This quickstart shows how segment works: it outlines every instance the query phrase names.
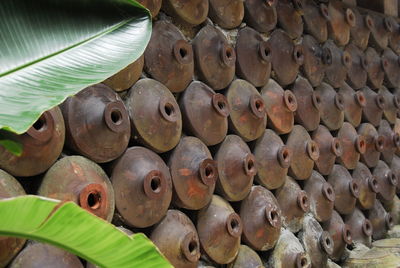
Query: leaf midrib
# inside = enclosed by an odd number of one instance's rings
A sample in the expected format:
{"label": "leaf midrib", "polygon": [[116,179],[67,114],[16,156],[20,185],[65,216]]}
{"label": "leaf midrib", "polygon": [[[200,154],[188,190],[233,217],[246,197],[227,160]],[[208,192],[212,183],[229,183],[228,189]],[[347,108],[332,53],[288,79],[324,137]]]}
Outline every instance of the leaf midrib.
{"label": "leaf midrib", "polygon": [[87,43],[109,33],[114,31],[127,24],[137,17],[131,17],[133,18],[126,19],[117,24],[116,24],[93,36],[85,39],[77,43],[67,47],[63,49],[42,57],[27,63],[19,66],[8,71],[0,74],[0,78],[19,71],[35,64],[39,62],[43,62],[45,60],[61,54],[69,50],[71,50]]}

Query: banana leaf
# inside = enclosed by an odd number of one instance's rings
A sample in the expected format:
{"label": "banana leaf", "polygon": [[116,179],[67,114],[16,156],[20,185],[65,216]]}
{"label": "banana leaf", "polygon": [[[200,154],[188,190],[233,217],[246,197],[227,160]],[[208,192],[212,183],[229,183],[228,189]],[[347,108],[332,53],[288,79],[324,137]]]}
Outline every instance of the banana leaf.
{"label": "banana leaf", "polygon": [[[143,53],[151,35],[151,16],[148,10],[132,0],[11,0],[1,0],[0,5],[0,128],[20,134],[26,131],[40,116],[43,112],[63,102],[67,97],[75,94],[82,89],[88,86],[102,81],[125,67],[134,61]],[[3,146],[9,146],[3,142]]]}
{"label": "banana leaf", "polygon": [[145,235],[140,233],[129,236],[116,228],[111,224],[89,213],[81,208],[73,202],[63,202],[38,196],[27,195],[14,198],[0,200],[0,235],[20,237],[39,241],[55,245],[79,256],[101,267],[116,267],[120,268],[129,267],[172,267],[172,266]]}

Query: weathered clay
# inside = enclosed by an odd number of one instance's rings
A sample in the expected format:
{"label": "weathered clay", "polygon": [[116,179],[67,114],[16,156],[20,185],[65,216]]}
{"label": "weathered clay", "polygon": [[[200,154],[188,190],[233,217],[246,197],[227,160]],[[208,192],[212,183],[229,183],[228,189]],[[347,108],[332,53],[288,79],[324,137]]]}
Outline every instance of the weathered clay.
{"label": "weathered clay", "polygon": [[302,245],[298,239],[294,234],[287,230],[283,230],[273,251],[269,258],[268,267],[283,268],[287,267],[304,268],[311,268],[310,257],[305,251]]}
{"label": "weathered clay", "polygon": [[391,93],[386,87],[382,86],[379,90],[379,92],[385,100],[385,104],[386,104],[383,111],[383,114],[387,121],[391,124],[395,124],[396,119],[399,114],[400,105],[400,101],[399,96],[396,95]]}
{"label": "weathered clay", "polygon": [[348,122],[344,122],[337,134],[337,138],[340,140],[343,150],[342,155],[337,158],[337,162],[345,167],[350,170],[355,169],[360,158],[360,154],[364,154],[366,151],[366,138],[363,136],[358,134],[354,127]]}
{"label": "weathered clay", "polygon": [[386,204],[392,202],[397,190],[398,179],[395,173],[391,171],[391,170],[388,165],[384,162],[380,160],[377,165],[374,169],[372,174],[376,177],[378,184],[377,188],[378,188],[377,196],[382,203]]}
{"label": "weathered clay", "polygon": [[171,174],[173,186],[173,203],[175,206],[187,209],[196,210],[201,209],[209,203],[212,197],[215,188],[215,184],[218,177],[217,163],[213,159],[206,145],[197,138],[195,137],[185,136],[187,137],[182,137],[179,143],[172,152],[169,158],[168,164]]}
{"label": "weathered clay", "polygon": [[324,230],[328,232],[331,236],[333,241],[333,252],[329,255],[332,259],[337,261],[341,260],[347,245],[350,245],[352,242],[352,234],[349,226],[343,222],[342,218],[334,209],[333,211],[331,219],[326,222],[324,222],[322,226]]}
{"label": "weathered clay", "polygon": [[385,78],[384,81],[386,82],[387,86],[391,88],[395,88],[400,86],[400,79],[398,75],[400,71],[400,63],[399,56],[394,53],[390,48],[386,48],[383,53],[381,57],[383,69],[385,74]]}
{"label": "weathered clay", "polygon": [[368,86],[372,89],[377,89],[381,87],[384,79],[385,74],[383,69],[383,65],[380,56],[373,47],[368,47],[364,53],[365,57],[366,64],[367,78],[367,86]]}
{"label": "weathered clay", "polygon": [[326,181],[322,175],[315,171],[313,171],[311,177],[305,181],[303,189],[305,190],[309,198],[310,204],[310,210],[314,216],[319,222],[323,222],[329,220],[331,216],[334,205],[335,197],[335,193],[331,185]]}
{"label": "weathered clay", "polygon": [[339,46],[345,46],[349,42],[350,38],[350,29],[355,26],[355,16],[351,8],[344,8],[342,2],[337,0],[330,0],[328,6],[329,19],[328,22],[328,29],[329,37]]}
{"label": "weathered clay", "polygon": [[61,105],[62,112],[65,120],[66,132],[66,144],[68,148],[98,163],[102,163],[111,161],[117,158],[124,152],[128,145],[131,131],[128,112],[122,100],[117,93],[107,86],[102,84],[99,84],[89,87],[80,92],[76,95],[69,98]]}
{"label": "weathered clay", "polygon": [[350,27],[350,35],[352,43],[354,44],[362,50],[364,51],[367,47],[370,34],[370,29],[366,24],[371,23],[371,19],[369,15],[363,15],[355,8],[352,9],[354,16],[355,20],[353,21],[355,22],[354,27]]}
{"label": "weathered clay", "polygon": [[152,241],[174,267],[181,268],[196,268],[200,257],[200,244],[197,232],[191,220],[183,213],[177,210],[168,210],[165,217],[163,219],[153,230],[150,237]]}
{"label": "weathered clay", "polygon": [[248,25],[253,28],[262,33],[266,33],[274,29],[277,23],[276,0],[248,0],[244,2],[245,8],[245,20]]}
{"label": "weathered clay", "polygon": [[383,147],[381,151],[381,157],[386,163],[390,164],[395,153],[398,148],[400,148],[400,137],[398,133],[394,132],[387,120],[382,120],[379,125],[378,130],[379,135],[383,136],[384,138]]}
{"label": "weathered clay", "polygon": [[45,267],[74,268],[84,268],[78,257],[66,251],[54,246],[47,244],[43,243],[31,242],[25,247],[13,261],[9,267],[16,268],[20,268],[24,267],[28,268]]}
{"label": "weathered clay", "polygon": [[317,5],[313,0],[303,0],[303,9],[304,31],[310,34],[316,38],[318,42],[322,43],[326,41],[328,37],[328,33],[327,22],[330,18],[328,10],[328,7],[324,4]]}
{"label": "weathered clay", "polygon": [[[6,267],[9,262],[17,255],[24,245],[26,240],[21,238],[0,236],[0,267]],[[17,180],[13,177],[4,171],[0,169],[0,200],[6,198],[17,197],[15,196],[25,195],[25,191]]]}
{"label": "weathered clay", "polygon": [[294,122],[294,113],[297,109],[297,103],[295,95],[289,90],[283,90],[281,86],[271,78],[268,83],[263,87],[261,91],[261,95],[264,101],[265,107],[266,112],[268,116],[268,125],[279,134],[284,134],[289,133],[292,129]]}
{"label": "weathered clay", "polygon": [[214,23],[218,24],[221,28],[231,29],[239,26],[243,20],[244,14],[244,5],[243,1],[219,0],[209,0],[209,12],[208,16],[211,18]]}
{"label": "weathered clay", "polygon": [[356,91],[351,88],[347,83],[343,83],[341,87],[338,92],[343,96],[344,108],[344,114],[345,120],[351,124],[355,127],[356,127],[361,123],[362,115],[362,110],[364,106],[365,108],[366,102],[366,100],[363,93],[360,91]]}
{"label": "weathered clay", "polygon": [[218,149],[215,155],[215,159],[217,162],[219,176],[216,185],[216,192],[229,201],[239,201],[245,198],[250,191],[253,181],[254,176],[257,172],[256,161],[255,157],[251,152],[248,146],[239,136],[233,135],[228,135],[218,147]]}
{"label": "weathered clay", "polygon": [[318,160],[315,161],[315,167],[317,171],[323,175],[329,175],[335,163],[336,158],[341,156],[343,152],[342,145],[340,139],[333,137],[328,128],[327,128],[321,124],[312,134],[312,139],[317,143],[319,150],[320,154]]}
{"label": "weathered clay", "polygon": [[328,256],[333,253],[333,240],[331,236],[328,232],[324,231],[318,222],[313,218],[309,216],[306,216],[303,223],[303,229],[300,233],[300,239],[306,251],[310,257],[312,267],[326,267]]}
{"label": "weathered clay", "polygon": [[236,72],[239,77],[245,79],[257,87],[264,86],[268,81],[270,77],[271,67],[271,51],[270,44],[264,40],[260,33],[249,27],[244,28],[239,30],[237,37],[235,50],[237,55],[236,66]]}
{"label": "weathered clay", "polygon": [[202,250],[210,259],[219,264],[226,264],[232,262],[236,257],[239,251],[242,229],[244,226],[238,214],[236,214],[228,202],[216,195],[214,195],[210,204],[198,212],[196,227],[198,232]]}
{"label": "weathered clay", "polygon": [[253,268],[257,268],[264,267],[261,259],[257,253],[249,247],[245,245],[240,245],[239,252],[235,260],[235,261],[230,264],[227,265],[227,268],[240,268],[244,267]]}
{"label": "weathered clay", "polygon": [[366,212],[368,220],[371,222],[373,232],[372,233],[372,237],[374,240],[383,239],[385,236],[388,230],[390,230],[393,226],[393,219],[389,212],[388,214],[379,200],[376,200],[372,209],[371,209]]}
{"label": "weathered clay", "polygon": [[357,166],[352,173],[353,180],[357,181],[359,188],[359,196],[357,200],[357,204],[359,208],[364,210],[372,208],[374,204],[376,197],[376,193],[379,191],[377,178],[371,174],[371,172],[368,167],[364,164],[360,162]]}
{"label": "weathered clay", "polygon": [[138,2],[144,6],[148,9],[149,9],[152,16],[152,18],[156,17],[159,12],[160,8],[161,8],[162,0],[138,0]]}
{"label": "weathered clay", "polygon": [[376,166],[380,158],[381,152],[383,149],[385,139],[383,136],[379,135],[377,131],[373,125],[369,123],[362,123],[358,128],[358,134],[365,137],[365,153],[361,155],[360,160],[366,165],[370,168]]}
{"label": "weathered clay", "polygon": [[203,83],[198,81],[193,81],[180,97],[179,103],[183,114],[184,129],[186,133],[197,137],[203,141],[208,146],[220,143],[226,135],[228,130],[228,117],[230,113],[230,110],[228,102],[225,96],[215,92],[209,87]]}
{"label": "weathered clay", "polygon": [[355,208],[353,212],[350,214],[345,216],[344,219],[345,223],[349,228],[351,232],[353,242],[356,242],[361,243],[367,246],[370,246],[371,242],[371,238],[373,229],[371,222],[367,219],[365,217],[362,211],[357,208]]}
{"label": "weathered clay", "polygon": [[279,0],[276,7],[278,18],[278,25],[293,39],[299,38],[303,32],[303,22],[302,18],[303,8],[301,0]]}
{"label": "weathered clay", "polygon": [[205,0],[194,0],[190,1],[182,0],[167,0],[163,2],[163,10],[176,19],[180,22],[190,25],[195,26],[200,24],[206,20],[209,9],[209,1]]}
{"label": "weathered clay", "polygon": [[292,155],[291,162],[289,170],[289,175],[298,180],[307,180],[311,175],[314,164],[314,161],[318,160],[319,156],[319,149],[317,143],[313,141],[307,131],[303,127],[299,125],[294,125],[292,132],[288,136],[286,143],[287,147],[292,151]]}
{"label": "weathered clay", "polygon": [[[114,75],[110,77],[102,82],[103,83],[117,92],[121,92],[126,90],[130,88],[140,77],[141,76],[144,64],[144,55],[140,57],[135,61]],[[160,3],[161,5],[161,0]]]}
{"label": "weathered clay", "polygon": [[262,186],[253,186],[248,196],[241,202],[240,209],[240,216],[243,222],[243,241],[253,249],[259,251],[266,251],[274,247],[280,234],[282,222],[281,219],[281,211],[276,199],[273,194]]}
{"label": "weathered clay", "polygon": [[157,152],[165,152],[171,150],[178,144],[182,130],[182,118],[180,109],[172,93],[162,84],[155,80],[146,78],[138,81],[131,89],[125,101],[126,106],[129,112],[132,129],[132,138],[136,141]]}
{"label": "weathered clay", "polygon": [[260,94],[255,87],[245,80],[238,79],[232,82],[225,94],[228,103],[231,110],[230,115],[228,118],[228,125],[230,130],[241,137],[247,142],[252,141],[260,137],[264,133],[267,123],[267,116],[264,101]]}
{"label": "weathered clay", "polygon": [[348,170],[344,167],[340,165],[335,165],[331,173],[328,177],[327,182],[332,185],[335,193],[335,202],[334,206],[336,211],[342,215],[346,215],[350,214],[354,210],[356,203],[357,198],[359,197],[359,193],[360,187],[358,183],[352,178]]}
{"label": "weathered clay", "polygon": [[381,94],[378,94],[369,88],[369,87],[365,87],[360,90],[364,95],[366,100],[366,104],[363,108],[363,117],[362,115],[363,120],[368,122],[372,124],[373,126],[377,127],[379,124],[382,118],[383,112],[384,107],[385,109],[385,100]]}
{"label": "weathered clay", "polygon": [[351,56],[347,51],[344,51],[337,47],[332,40],[329,40],[323,44],[323,49],[327,51],[327,54],[325,64],[326,64],[324,80],[332,86],[332,87],[337,88],[341,87],[347,76],[348,70],[351,66],[352,61]]}
{"label": "weathered clay", "polygon": [[321,84],[325,74],[325,64],[329,63],[330,59],[330,54],[328,50],[324,50],[315,38],[310,35],[304,35],[302,41],[304,60],[303,64],[300,68],[304,74],[307,78],[310,84],[315,87]]}
{"label": "weathered clay", "polygon": [[276,29],[271,35],[268,42],[272,51],[271,56],[272,68],[273,70],[272,77],[274,77],[280,85],[285,86],[290,84],[294,82],[297,76],[300,67],[304,61],[303,48],[301,44],[296,44],[289,36],[289,35],[280,29]]}
{"label": "weathered clay", "polygon": [[364,56],[364,52],[355,45],[351,43],[346,46],[345,51],[349,53],[351,57],[351,63],[348,70],[347,74],[347,78],[346,80],[351,87],[356,90],[366,86],[367,76],[367,62]]}
{"label": "weathered clay", "polygon": [[193,48],[195,55],[196,71],[200,79],[206,83],[215,90],[220,90],[228,86],[234,77],[235,71],[236,54],[234,48],[230,45],[222,32],[214,26],[207,25],[201,29],[193,40]]}
{"label": "weathered clay", "polygon": [[24,177],[37,175],[44,172],[56,161],[60,154],[64,145],[65,135],[65,131],[64,120],[61,112],[58,107],[54,107],[54,108],[43,113],[39,119],[30,127],[26,133],[19,135],[7,131],[0,130],[3,138],[15,141],[22,145],[23,151],[20,156],[15,155],[0,145],[0,168],[15,176],[19,176]]}
{"label": "weathered clay", "polygon": [[329,85],[325,83],[323,83],[315,89],[320,98],[320,110],[321,120],[326,127],[331,130],[335,130],[339,129],[342,125],[344,121],[344,99],[342,95],[338,93]]}
{"label": "weathered clay", "polygon": [[194,72],[194,59],[192,46],[186,41],[184,36],[175,25],[165,20],[158,21],[153,24],[151,38],[144,53],[145,61],[145,70],[151,77],[165,85],[171,92],[180,92],[184,90],[192,80]]}
{"label": "weathered clay", "polygon": [[255,178],[257,182],[265,187],[270,190],[276,189],[280,187],[284,184],[286,177],[291,161],[291,157],[292,153],[288,147],[284,145],[281,139],[274,131],[267,129],[263,135],[256,142],[253,151],[256,160],[256,164],[258,171]]}
{"label": "weathered clay", "polygon": [[307,131],[311,131],[315,130],[318,126],[320,122],[320,105],[321,101],[319,93],[314,91],[307,79],[298,76],[291,90],[295,96],[297,101],[297,108],[294,119],[296,123],[302,125]]}
{"label": "weathered clay", "polygon": [[170,172],[167,165],[164,162],[157,154],[143,147],[130,147],[115,163],[111,175],[111,179],[115,194],[115,201],[116,207],[122,221],[129,226],[141,228],[148,227],[160,221],[164,216],[168,209],[172,196],[172,185]]}
{"label": "weathered clay", "polygon": [[108,177],[104,171],[95,163],[81,156],[69,156],[61,159],[54,164],[47,172],[42,181],[38,190],[39,195],[64,201],[73,201],[89,212],[110,222],[114,213],[115,205],[114,190]]}
{"label": "weathered clay", "polygon": [[287,177],[284,185],[275,191],[275,195],[282,213],[282,223],[286,228],[294,233],[298,232],[302,227],[304,216],[309,210],[310,205],[308,196],[306,192],[302,190],[295,180],[289,177]]}
{"label": "weathered clay", "polygon": [[392,31],[393,31],[393,26],[391,20],[387,17],[383,17],[382,15],[374,13],[370,13],[369,15],[371,18],[371,23],[367,22],[367,28],[368,26],[371,32],[369,40],[370,45],[376,49],[381,50],[385,49],[388,45],[388,41]]}

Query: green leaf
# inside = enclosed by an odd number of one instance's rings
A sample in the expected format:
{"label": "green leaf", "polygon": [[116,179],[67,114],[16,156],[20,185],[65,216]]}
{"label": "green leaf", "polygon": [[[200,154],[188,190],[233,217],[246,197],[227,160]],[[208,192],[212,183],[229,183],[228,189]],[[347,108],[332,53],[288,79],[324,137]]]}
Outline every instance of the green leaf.
{"label": "green leaf", "polygon": [[7,199],[0,200],[0,213],[1,217],[0,226],[0,235],[22,237],[52,244],[67,250],[101,267],[172,267],[149,239],[143,234],[136,234],[129,236],[116,228],[111,224],[87,212],[74,203],[70,202],[61,203],[60,201],[37,196],[28,195]]}
{"label": "green leaf", "polygon": [[17,156],[21,156],[23,148],[22,149],[22,144],[12,140],[2,139],[0,139],[0,146],[2,146],[12,153],[13,154]]}
{"label": "green leaf", "polygon": [[9,130],[20,134],[26,131],[40,116],[43,112],[61,103],[69,96],[73,95],[87,86],[100,82],[114,74],[134,61],[143,53],[151,35],[151,20],[150,13],[136,2],[131,0],[38,0],[34,1],[26,0],[1,0],[0,5],[0,129]]}

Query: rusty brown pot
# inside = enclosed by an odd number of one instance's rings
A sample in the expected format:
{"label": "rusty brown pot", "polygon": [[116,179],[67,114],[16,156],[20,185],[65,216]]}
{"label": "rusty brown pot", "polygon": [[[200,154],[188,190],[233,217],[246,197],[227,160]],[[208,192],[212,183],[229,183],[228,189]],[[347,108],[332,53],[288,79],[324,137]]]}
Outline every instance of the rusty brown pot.
{"label": "rusty brown pot", "polygon": [[265,107],[266,112],[268,116],[268,125],[275,131],[279,134],[285,134],[289,133],[292,129],[294,122],[294,113],[297,109],[297,103],[295,95],[289,90],[283,90],[281,86],[271,78],[268,83],[263,87],[261,91],[261,95],[264,101]]}
{"label": "rusty brown pot", "polygon": [[197,138],[195,137],[186,136],[181,138],[181,140],[177,146],[172,152],[169,158],[168,164],[171,174],[172,182],[174,187],[173,194],[173,204],[178,207],[187,209],[196,210],[200,209],[207,205],[211,200],[215,188],[215,184],[218,177],[217,163],[213,159],[206,145]]}
{"label": "rusty brown pot", "polygon": [[217,162],[219,176],[216,185],[216,192],[229,201],[241,201],[247,196],[251,188],[255,174],[257,173],[256,158],[251,152],[248,146],[239,136],[233,135],[228,135],[218,147],[218,149],[215,155],[215,159]]}
{"label": "rusty brown pot", "polygon": [[269,258],[268,264],[271,265],[267,267],[282,268],[288,267],[303,268],[311,268],[311,264],[310,257],[304,249],[302,245],[298,239],[294,234],[287,230],[283,230],[278,240],[276,245]]}
{"label": "rusty brown pot", "polygon": [[381,152],[383,149],[385,139],[383,136],[379,135],[377,131],[373,125],[369,123],[362,123],[358,128],[358,134],[365,137],[365,142],[366,144],[365,149],[365,153],[361,154],[361,158],[360,160],[370,168],[376,166],[379,160]]}
{"label": "rusty brown pot", "polygon": [[[140,77],[141,76],[144,64],[144,55],[140,57],[135,61],[114,75],[103,81],[102,83],[113,89],[113,90],[117,92],[121,92],[126,90],[130,88]],[[160,3],[161,5],[161,0]]]}
{"label": "rusty brown pot", "polygon": [[384,79],[385,74],[383,68],[383,64],[382,64],[380,55],[378,54],[374,48],[370,47],[368,47],[364,53],[365,57],[365,60],[367,64],[366,68],[367,74],[367,86],[368,86],[372,89],[377,89],[381,87]]}
{"label": "rusty brown pot", "polygon": [[65,120],[66,132],[66,143],[67,147],[88,158],[98,163],[103,163],[111,161],[117,158],[124,152],[128,145],[131,131],[128,112],[122,100],[117,93],[107,86],[102,84],[98,84],[89,87],[80,92],[76,95],[67,99],[61,106],[62,112]]}
{"label": "rusty brown pot", "polygon": [[243,19],[244,15],[244,5],[243,1],[219,0],[209,0],[209,13],[208,15],[214,23],[218,24],[222,28],[230,29],[238,27],[241,23]]}
{"label": "rusty brown pot", "polygon": [[330,219],[334,206],[335,197],[335,193],[331,185],[326,181],[322,175],[315,171],[313,171],[311,177],[305,181],[303,189],[307,194],[309,198],[310,204],[310,210],[317,221],[321,222],[326,221]]}
{"label": "rusty brown pot", "polygon": [[323,3],[319,5],[312,0],[303,0],[303,8],[304,32],[310,34],[315,37],[317,41],[321,43],[326,41],[328,37],[328,33],[327,22],[330,18],[327,6]]}
{"label": "rusty brown pot", "polygon": [[195,26],[200,24],[206,20],[209,9],[209,1],[205,0],[194,0],[190,1],[182,0],[164,0],[162,7],[164,11],[178,21],[184,24],[187,24],[191,26]]}
{"label": "rusty brown pot", "polygon": [[331,173],[328,177],[327,182],[332,185],[335,193],[335,200],[334,207],[337,212],[343,215],[347,215],[351,213],[355,209],[356,201],[359,196],[360,187],[357,181],[352,178],[348,170],[344,167],[340,165],[335,165]]}
{"label": "rusty brown pot", "polygon": [[129,112],[132,129],[132,138],[141,144],[159,153],[168,151],[172,149],[178,144],[182,130],[182,118],[180,109],[172,93],[162,84],[155,80],[146,78],[138,81],[131,89],[125,101],[126,106]]}
{"label": "rusty brown pot", "polygon": [[372,238],[375,240],[381,239],[385,238],[386,234],[393,226],[393,219],[390,213],[386,212],[383,206],[379,200],[376,200],[374,204],[373,208],[367,211],[366,215],[372,226]]}
{"label": "rusty brown pot", "polygon": [[386,163],[380,160],[377,165],[374,169],[372,173],[376,178],[377,180],[377,186],[378,190],[377,192],[377,196],[382,203],[385,204],[391,203],[397,191],[398,179],[396,175],[389,167]]}
{"label": "rusty brown pot", "polygon": [[328,175],[330,174],[335,163],[336,158],[342,156],[343,150],[342,145],[339,138],[334,138],[327,128],[321,124],[312,134],[312,139],[317,143],[319,150],[320,154],[318,160],[315,161],[315,168],[320,174],[324,175]]}
{"label": "rusty brown pot", "polygon": [[16,268],[24,267],[28,268],[45,267],[70,268],[83,268],[82,264],[78,257],[66,251],[54,246],[47,244],[35,242],[30,242],[20,253],[13,261],[9,267]]}
{"label": "rusty brown pot", "polygon": [[[0,267],[6,267],[9,262],[15,257],[25,244],[26,240],[21,238],[0,236]],[[4,171],[0,169],[0,200],[5,198],[9,198],[27,194],[26,193],[18,181],[13,177]]]}
{"label": "rusty brown pot", "polygon": [[325,71],[325,75],[324,80],[332,86],[332,87],[337,88],[341,87],[347,76],[347,72],[351,66],[352,61],[351,56],[347,51],[343,51],[338,47],[335,44],[332,40],[329,40],[324,43],[323,48],[326,52],[325,61],[326,66]]}
{"label": "rusty brown pot", "polygon": [[245,12],[245,20],[248,25],[253,28],[262,33],[266,33],[274,29],[277,23],[276,0],[248,0],[244,2]]}
{"label": "rusty brown pot", "polygon": [[267,129],[262,137],[257,140],[254,147],[253,152],[256,160],[256,164],[258,171],[256,175],[256,181],[268,189],[272,190],[280,187],[284,184],[286,177],[291,161],[292,151],[285,146],[281,139],[274,131]]}
{"label": "rusty brown pot", "polygon": [[355,169],[360,158],[360,154],[364,154],[366,151],[366,137],[358,134],[355,128],[348,122],[344,122],[337,134],[337,138],[339,139],[343,149],[342,155],[337,158],[337,162],[339,163],[348,169],[351,170]]}
{"label": "rusty brown pot", "polygon": [[317,93],[320,97],[320,114],[322,123],[330,130],[335,130],[339,129],[342,125],[344,121],[344,99],[342,95],[334,90],[331,86],[326,83],[323,83],[315,89]]}
{"label": "rusty brown pot", "polygon": [[363,108],[363,115],[362,117],[365,122],[368,122],[372,124],[372,125],[376,127],[379,125],[382,118],[384,107],[385,109],[385,100],[381,94],[378,94],[368,87],[365,87],[360,90],[364,95],[366,100],[366,104]]}
{"label": "rusty brown pot", "polygon": [[352,173],[353,180],[357,181],[360,187],[359,192],[359,196],[357,200],[357,204],[359,208],[364,210],[372,208],[374,204],[376,197],[376,193],[379,191],[377,178],[371,174],[371,172],[368,167],[364,164],[360,162],[357,166]]}
{"label": "rusty brown pot", "polygon": [[247,142],[252,141],[260,137],[264,133],[267,123],[267,115],[264,101],[260,94],[255,87],[245,80],[238,79],[233,81],[225,93],[226,98],[231,109],[230,115],[228,118],[228,125],[230,130],[241,137]]}
{"label": "rusty brown pot", "polygon": [[291,90],[295,96],[297,101],[297,109],[295,113],[294,112],[295,117],[294,118],[296,123],[301,125],[308,131],[314,131],[318,126],[320,122],[320,105],[321,101],[319,93],[315,92],[309,82],[304,78],[298,77],[295,82]]}
{"label": "rusty brown pot", "polygon": [[271,67],[271,49],[269,43],[263,39],[260,33],[250,27],[246,27],[239,30],[238,33],[235,47],[237,56],[236,65],[236,72],[239,77],[245,79],[257,87],[264,86],[268,81],[270,77]]}
{"label": "rusty brown pot", "polygon": [[234,49],[228,42],[228,41],[222,32],[217,28],[211,25],[207,25],[201,29],[193,40],[193,49],[195,54],[196,72],[200,79],[206,83],[215,90],[220,90],[228,86],[231,81],[233,80],[235,72],[235,68],[236,54]]}
{"label": "rusty brown pot", "polygon": [[328,50],[324,50],[315,38],[310,35],[304,35],[302,42],[304,58],[304,64],[300,67],[302,71],[307,78],[310,84],[315,87],[321,84],[325,74],[325,64],[329,63],[330,55]]}
{"label": "rusty brown pot", "polygon": [[301,44],[296,44],[290,37],[287,33],[280,29],[275,29],[272,33],[268,41],[270,47],[272,51],[271,56],[272,67],[273,71],[272,76],[280,85],[285,86],[290,84],[294,82],[297,76],[300,67],[304,61],[303,48]]}
{"label": "rusty brown pot", "polygon": [[352,245],[352,235],[350,227],[344,223],[342,218],[334,209],[333,211],[331,219],[326,222],[322,224],[323,229],[329,233],[332,238],[333,242],[333,250],[330,256],[333,260],[338,261],[343,258],[343,254],[345,250],[347,245]]}
{"label": "rusty brown pot", "polygon": [[192,45],[186,41],[184,35],[180,32],[178,28],[171,23],[165,20],[154,22],[151,37],[144,54],[145,58],[145,71],[153,78],[164,84],[171,92],[182,92],[192,80],[194,72],[194,61]]}
{"label": "rusty brown pot", "polygon": [[332,0],[328,2],[328,11],[329,15],[328,24],[328,28],[329,38],[335,41],[338,46],[345,46],[349,42],[350,38],[350,32],[351,28],[355,26],[356,20],[353,10],[349,8],[344,8],[342,1]]}
{"label": "rusty brown pot", "polygon": [[115,204],[121,220],[126,224],[133,227],[144,228],[153,225],[161,220],[166,213],[170,204],[172,196],[172,185],[170,172],[168,167],[158,155],[148,149],[141,147],[130,147],[114,164],[111,175],[111,179],[115,194]]}
{"label": "rusty brown pot", "polygon": [[61,112],[58,107],[54,107],[54,108],[43,113],[39,119],[30,127],[26,133],[19,135],[14,134],[11,132],[0,131],[4,139],[9,139],[17,142],[21,144],[23,148],[23,153],[19,156],[13,154],[4,147],[0,145],[0,168],[15,176],[19,176],[24,177],[37,175],[44,172],[56,161],[60,154],[64,145],[65,135],[65,131],[64,120]]}
{"label": "rusty brown pot", "polygon": [[345,120],[355,127],[356,127],[361,123],[362,115],[362,110],[365,106],[366,104],[366,100],[364,94],[360,91],[356,91],[351,88],[347,83],[343,83],[341,87],[338,92],[343,96],[344,108],[344,114]]}
{"label": "rusty brown pot", "polygon": [[237,256],[239,249],[243,225],[241,219],[237,213],[236,214],[229,203],[222,198],[216,195],[214,195],[210,204],[206,207],[199,211],[196,225],[202,249],[208,258],[219,264],[226,264],[232,262]]}
{"label": "rusty brown pot", "polygon": [[303,229],[300,233],[299,237],[304,247],[310,258],[312,268],[313,267],[326,267],[328,258],[333,252],[334,242],[331,236],[328,232],[323,230],[319,223],[313,218],[309,216],[306,216],[303,223]]}
{"label": "rusty brown pot", "polygon": [[177,210],[168,210],[165,217],[163,219],[153,230],[150,237],[152,241],[174,267],[181,268],[193,268],[197,267],[200,256],[200,244],[198,235],[195,227],[191,220],[183,213]]}
{"label": "rusty brown pot", "polygon": [[367,219],[365,217],[362,211],[357,208],[355,208],[355,209],[351,214],[344,217],[345,223],[349,227],[351,234],[353,242],[356,242],[361,243],[369,247],[371,244],[371,239],[373,228],[371,222]]}
{"label": "rusty brown pot", "polygon": [[228,117],[230,113],[230,110],[228,102],[225,96],[215,92],[209,87],[203,83],[198,81],[193,81],[182,95],[179,102],[183,115],[184,129],[186,133],[197,137],[203,141],[208,146],[214,145],[222,142],[228,131]]}
{"label": "rusty brown pot", "polygon": [[278,18],[278,25],[293,39],[299,38],[303,32],[303,22],[302,17],[303,11],[302,0],[279,0],[276,7]]}
{"label": "rusty brown pot", "polygon": [[95,215],[110,222],[114,213],[115,205],[114,190],[108,177],[101,167],[95,163],[81,156],[69,156],[61,159],[54,164],[47,172],[42,181],[38,190],[39,195],[64,201],[72,201],[76,203],[86,210]]}
{"label": "rusty brown pot", "polygon": [[310,206],[310,202],[308,196],[306,192],[302,190],[296,181],[290,177],[287,177],[284,185],[275,191],[275,195],[282,213],[282,221],[283,225],[289,230],[294,233],[298,232],[302,227],[304,216],[309,210]]}
{"label": "rusty brown pot", "polygon": [[253,186],[248,196],[241,202],[240,209],[240,216],[243,222],[243,241],[253,249],[259,251],[266,251],[274,247],[279,237],[282,225],[281,212],[277,201],[273,194],[268,190],[261,186]]}
{"label": "rusty brown pot", "polygon": [[298,180],[307,180],[311,175],[314,164],[314,161],[318,160],[319,156],[319,149],[317,143],[313,141],[307,131],[303,127],[299,125],[294,125],[292,132],[288,136],[286,143],[287,147],[292,151],[292,155],[291,162],[289,170],[289,175]]}

